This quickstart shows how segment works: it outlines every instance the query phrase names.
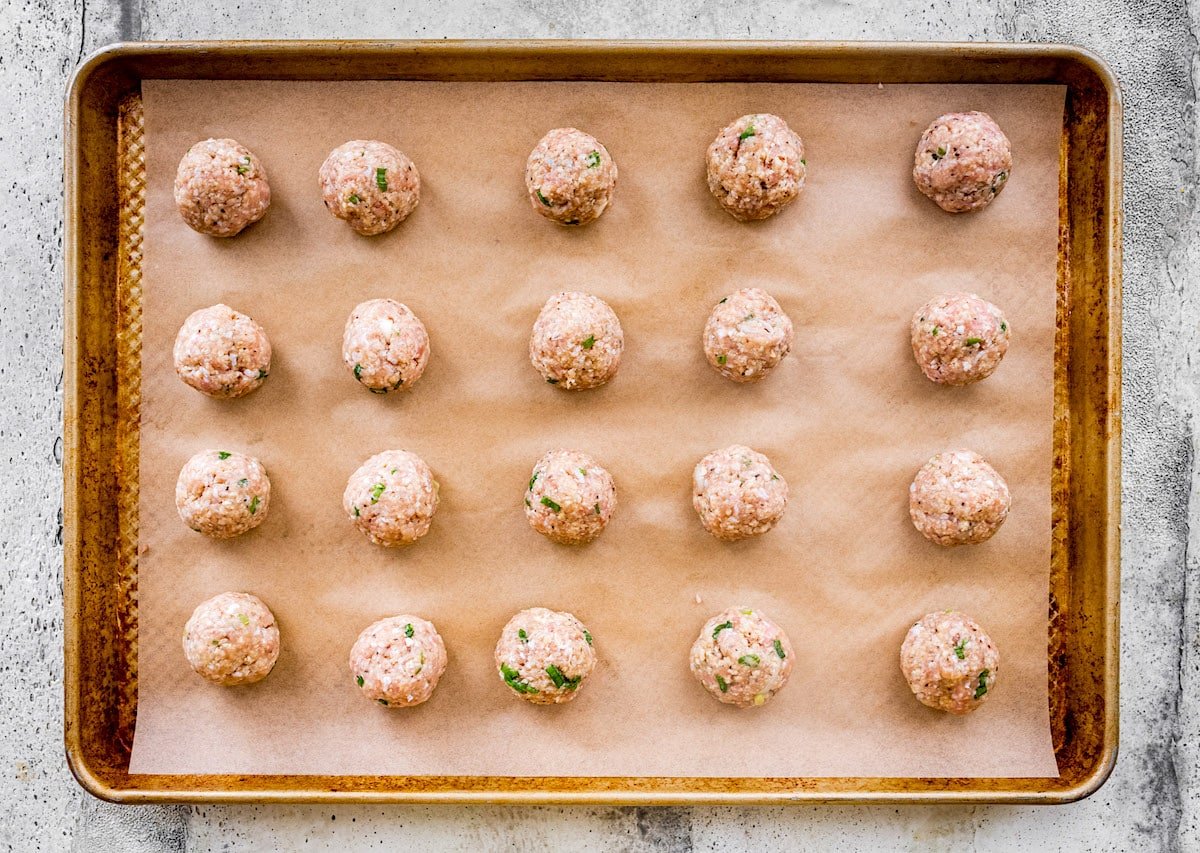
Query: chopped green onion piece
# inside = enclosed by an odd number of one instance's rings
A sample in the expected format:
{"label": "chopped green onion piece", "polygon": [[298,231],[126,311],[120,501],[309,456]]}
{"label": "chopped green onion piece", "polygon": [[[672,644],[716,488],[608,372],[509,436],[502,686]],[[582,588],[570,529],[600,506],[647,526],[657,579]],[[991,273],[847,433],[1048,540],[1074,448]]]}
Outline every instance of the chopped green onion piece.
{"label": "chopped green onion piece", "polygon": [[738,138],[739,142],[756,135],[756,131],[752,123],[747,128],[740,133]]}
{"label": "chopped green onion piece", "polygon": [[359,196],[355,193],[351,193],[347,199],[349,204],[354,205],[359,204],[361,200]]}
{"label": "chopped green onion piece", "polygon": [[978,685],[973,698],[977,700],[986,694],[988,689],[986,680],[991,671],[986,669],[980,672],[978,679]]}
{"label": "chopped green onion piece", "polygon": [[538,692],[535,688],[521,681],[519,676],[519,672],[505,663],[501,663],[500,667],[500,671],[505,682],[510,688],[519,693],[529,694]]}
{"label": "chopped green onion piece", "polygon": [[238,481],[238,487],[244,487],[248,485],[248,478],[243,478]]}
{"label": "chopped green onion piece", "polygon": [[251,158],[248,156],[242,158],[239,164],[235,167],[237,172],[239,175],[246,174],[249,170],[251,166]]}
{"label": "chopped green onion piece", "polygon": [[715,641],[716,637],[722,630],[729,629],[733,627],[731,621],[727,621],[723,623],[716,626],[713,631],[712,635]]}
{"label": "chopped green onion piece", "polygon": [[532,506],[530,501],[529,498],[525,498],[524,501],[526,507],[530,507]]}
{"label": "chopped green onion piece", "polygon": [[983,343],[983,339],[976,337],[970,337],[966,339],[965,344],[967,346],[978,346]]}
{"label": "chopped green onion piece", "polygon": [[364,678],[360,675],[356,675],[356,681],[357,685],[361,688],[364,684]]}
{"label": "chopped green onion piece", "polygon": [[360,517],[360,510],[357,504],[354,508],[354,517],[356,518]]}
{"label": "chopped green onion piece", "polygon": [[934,161],[937,161],[946,156],[946,149],[939,146],[932,154]]}
{"label": "chopped green onion piece", "polygon": [[249,618],[245,614],[239,613],[237,617],[243,626],[249,626],[250,622]]}
{"label": "chopped green onion piece", "polygon": [[518,635],[519,639],[523,642],[528,642],[528,636],[526,630],[522,628],[518,630]]}
{"label": "chopped green onion piece", "polygon": [[783,648],[781,641],[777,638],[774,642],[774,648],[777,655],[781,659],[786,659],[786,655]]}
{"label": "chopped green onion piece", "polygon": [[389,703],[387,699],[379,698],[381,699],[377,699],[378,703],[384,706],[389,706]]}
{"label": "chopped green onion piece", "polygon": [[1008,327],[1006,322],[1002,322],[1000,327],[1002,332],[1003,330],[1005,333],[1008,329]]}
{"label": "chopped green onion piece", "polygon": [[554,684],[558,688],[562,688],[566,682],[566,679],[559,669],[553,663],[544,668]]}
{"label": "chopped green onion piece", "polygon": [[588,632],[585,628],[583,632],[585,639],[589,646],[593,644],[593,640],[592,636],[589,631]]}
{"label": "chopped green onion piece", "polygon": [[257,509],[260,503],[260,498],[258,495],[254,495],[249,505],[249,511],[252,515],[256,514]]}
{"label": "chopped green onion piece", "polygon": [[404,630],[405,636],[408,638],[412,638],[414,634],[414,627],[411,623],[407,623]]}
{"label": "chopped green onion piece", "polygon": [[592,349],[595,343],[595,335],[588,335],[590,336],[581,342],[581,347],[586,350]]}
{"label": "chopped green onion piece", "polygon": [[224,460],[229,458],[232,454],[226,451],[218,451],[218,456],[220,460]]}
{"label": "chopped green onion piece", "polygon": [[748,654],[740,657],[737,661],[741,664],[748,667],[754,667],[759,665],[760,661],[760,656],[752,654]]}
{"label": "chopped green onion piece", "polygon": [[371,490],[371,503],[373,504],[377,503],[380,497],[386,488],[385,483],[376,483]]}
{"label": "chopped green onion piece", "polygon": [[269,374],[267,370],[260,369],[258,372],[258,379],[263,379],[267,378]]}
{"label": "chopped green onion piece", "polygon": [[961,638],[958,643],[954,647],[954,653],[959,660],[965,660],[965,647],[967,640],[966,638]]}
{"label": "chopped green onion piece", "polygon": [[722,676],[716,675],[716,681],[721,692],[724,693],[728,691],[728,684]]}
{"label": "chopped green onion piece", "polygon": [[586,160],[588,168],[595,168],[600,165],[601,159],[600,155],[598,151],[591,151]]}
{"label": "chopped green onion piece", "polygon": [[380,191],[385,192],[388,190],[388,184],[386,175],[387,171],[384,167],[377,167],[375,178],[376,184]]}
{"label": "chopped green onion piece", "polygon": [[547,496],[542,496],[540,503],[549,508],[554,512],[558,512],[561,511],[561,506],[553,500]]}
{"label": "chopped green onion piece", "polygon": [[551,207],[551,202],[541,193],[540,189],[535,191],[538,199],[544,206]]}
{"label": "chopped green onion piece", "polygon": [[939,326],[934,325],[931,331],[931,336],[936,337],[939,333]]}
{"label": "chopped green onion piece", "polygon": [[727,362],[727,356],[724,354],[719,354],[716,359],[718,364],[724,366]]}
{"label": "chopped green onion piece", "polygon": [[361,381],[362,365],[357,363],[354,368],[354,375],[357,380]]}
{"label": "chopped green onion piece", "polygon": [[530,491],[533,487],[541,472],[535,471],[529,481],[529,485],[528,487]]}
{"label": "chopped green onion piece", "polygon": [[801,164],[806,166],[806,159],[802,158],[801,157],[800,163],[801,161]]}
{"label": "chopped green onion piece", "polygon": [[601,509],[599,503],[594,504],[594,510],[595,514],[600,515],[601,513]]}

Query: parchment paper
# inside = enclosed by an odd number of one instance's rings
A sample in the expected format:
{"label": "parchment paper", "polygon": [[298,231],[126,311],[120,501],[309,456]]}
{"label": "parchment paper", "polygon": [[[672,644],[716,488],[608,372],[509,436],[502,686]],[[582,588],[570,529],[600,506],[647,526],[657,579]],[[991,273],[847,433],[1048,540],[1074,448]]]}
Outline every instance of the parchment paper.
{"label": "parchment paper", "polygon": [[[148,173],[141,444],[140,685],[132,772],[712,776],[1056,776],[1048,719],[1046,658],[1058,153],[1065,90],[1038,86],[949,86],[157,82],[144,84]],[[810,178],[798,202],[769,222],[741,225],[719,210],[703,183],[703,152],[721,125],[754,110],[780,113],[804,138]],[[1011,137],[1016,165],[1005,193],[981,215],[949,217],[916,193],[910,178],[913,148],[927,122],[949,109],[986,109]],[[742,603],[763,609],[788,630],[798,655],[791,683],[765,708],[743,711],[715,703],[688,674],[687,650],[709,614]],[[940,607],[965,610],[988,630],[1003,654],[999,683],[986,707],[964,720],[923,708],[911,695],[898,668],[898,646],[913,620]],[[492,650],[500,628],[515,610],[535,604],[574,611],[595,635],[600,664],[573,704],[545,709],[520,702],[493,671]],[[990,543],[947,551],[924,541],[908,521],[907,484],[930,454],[962,446],[982,452],[1010,482],[1012,515]],[[1010,353],[994,377],[972,388],[940,389],[921,377],[908,348],[908,319],[922,301],[950,287],[972,290],[1002,306],[1014,331]],[[559,289],[583,289],[607,299],[621,318],[628,343],[620,375],[601,391],[568,394],[545,384],[527,362],[527,334],[544,299]],[[234,240],[212,240],[188,230],[172,206],[175,164],[193,142],[211,136],[234,136],[262,157],[274,191],[267,218]],[[389,140],[410,155],[422,173],[422,202],[411,219],[387,237],[361,238],[323,209],[315,175],[328,150],[352,137]],[[179,648],[183,624],[200,600],[229,589],[259,594],[279,618],[284,649],[273,675],[253,688],[219,689],[191,673]],[[261,390],[238,402],[209,401],[179,382],[170,366],[173,336],[190,311],[222,300],[262,322],[276,349],[271,377]],[[776,531],[754,541],[725,545],[703,532],[690,505],[691,468],[705,452],[738,441],[767,453],[791,485],[791,504]],[[430,535],[408,551],[375,548],[345,519],[339,503],[347,476],[369,455],[387,448],[411,448],[431,464],[444,498]],[[621,169],[614,206],[593,226],[560,229],[529,210],[521,180],[526,155],[549,127],[580,126],[606,143]],[[405,611],[430,617],[444,635],[451,662],[433,700],[413,710],[388,711],[362,698],[348,673],[348,648],[368,622]],[[614,473],[620,504],[608,531],[588,548],[559,547],[529,530],[521,498],[533,461],[552,447],[582,448]],[[260,529],[234,541],[210,541],[183,526],[172,501],[182,463],[203,448],[240,450],[261,458],[273,481],[270,516]],[[761,385],[737,386],[704,363],[699,335],[712,304],[733,289],[756,284],[775,294],[798,326],[793,354]],[[339,359],[343,323],[356,302],[384,295],[406,302],[428,325],[434,354],[413,392],[374,397],[353,381]]]}

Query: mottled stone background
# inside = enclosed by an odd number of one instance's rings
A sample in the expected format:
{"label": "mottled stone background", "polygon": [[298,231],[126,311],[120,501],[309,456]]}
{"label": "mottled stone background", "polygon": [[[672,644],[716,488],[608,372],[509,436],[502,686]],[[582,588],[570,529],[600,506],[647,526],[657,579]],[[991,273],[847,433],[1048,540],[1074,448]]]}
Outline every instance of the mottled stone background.
{"label": "mottled stone background", "polygon": [[[860,849],[967,850],[1200,850],[1200,710],[1197,569],[1200,507],[1191,501],[1199,483],[1193,429],[1200,376],[1200,223],[1197,219],[1196,70],[1200,8],[1180,0],[710,0],[511,0],[393,3],[357,0],[338,6],[321,0],[1,0],[0,7],[0,349],[0,805],[0,847],[18,850],[521,849],[638,850]],[[1121,758],[1109,783],[1089,800],[1067,807],[535,809],[483,807],[307,807],[121,808],[101,804],[80,792],[65,768],[61,737],[61,288],[62,284],[61,103],[68,76],[83,56],[106,43],[141,38],[459,38],[486,37],[725,38],[1062,41],[1081,44],[1102,54],[1122,81],[1126,114],[1125,346],[1122,723]]]}

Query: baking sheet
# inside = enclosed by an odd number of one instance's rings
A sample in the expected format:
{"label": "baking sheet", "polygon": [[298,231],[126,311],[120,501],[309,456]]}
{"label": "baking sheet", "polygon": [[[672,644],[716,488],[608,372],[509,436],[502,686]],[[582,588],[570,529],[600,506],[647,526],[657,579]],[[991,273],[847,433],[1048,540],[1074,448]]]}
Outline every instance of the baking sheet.
{"label": "baking sheet", "polygon": [[[148,171],[140,476],[139,705],[131,772],[626,776],[1055,776],[1046,698],[1046,603],[1049,561],[1052,376],[1061,86],[508,83],[500,84],[145,81]],[[750,226],[732,221],[706,193],[702,152],[723,123],[753,110],[781,113],[804,138],[810,178],[801,199],[776,219]],[[929,120],[948,109],[986,109],[1013,139],[1015,174],[998,202],[978,216],[948,217],[916,193],[909,176],[913,145]],[[973,614],[1002,649],[1001,681],[987,707],[964,720],[937,714],[911,699],[896,660],[907,625],[927,611],[947,606]],[[707,616],[740,603],[762,608],[788,630],[798,654],[791,685],[764,708],[744,712],[713,702],[687,673],[687,650]],[[925,542],[907,520],[906,484],[931,453],[961,445],[981,451],[1008,478],[1015,500],[1007,525],[986,545],[945,551]],[[493,671],[491,647],[512,612],[534,604],[575,611],[595,636],[600,663],[575,703],[539,709],[515,699]],[[1001,304],[1013,329],[1013,346],[996,376],[970,389],[937,389],[920,376],[906,343],[910,313],[933,293],[963,286]],[[545,385],[527,363],[526,335],[543,300],[557,289],[584,289],[608,299],[623,321],[628,346],[620,375],[603,390],[569,395]],[[268,217],[233,241],[214,241],[189,231],[172,208],[171,182],[177,160],[198,138],[233,135],[263,159],[274,196]],[[423,175],[422,203],[409,221],[387,237],[362,239],[323,210],[315,170],[333,146],[360,136],[390,140],[412,157]],[[178,644],[183,624],[197,602],[230,588],[256,592],[273,608],[283,631],[283,655],[270,678],[251,688],[217,690],[190,673]],[[339,499],[347,477],[367,455],[392,446],[418,451],[441,480],[443,502],[429,537],[399,553],[373,547],[344,520]],[[737,441],[767,453],[791,485],[792,502],[778,529],[756,541],[725,545],[703,533],[690,506],[690,469],[704,452]],[[202,398],[173,377],[172,338],[188,312],[219,300],[263,323],[276,350],[271,379],[253,396],[227,404]],[[605,142],[621,169],[614,207],[587,229],[559,229],[527,209],[521,177],[525,156],[548,127],[579,125]],[[352,683],[345,660],[358,630],[379,617],[406,611],[432,618],[446,639],[451,663],[434,698],[417,709],[390,712],[364,700]],[[615,476],[621,506],[603,538],[582,550],[555,546],[527,528],[520,500],[533,461],[556,445],[592,452]],[[212,542],[183,527],[173,508],[174,477],[191,453],[214,446],[258,455],[273,478],[271,518],[236,541]],[[798,325],[794,352],[768,380],[750,388],[726,382],[704,364],[698,337],[711,305],[734,288],[756,284],[773,292]],[[351,380],[340,361],[341,326],[355,303],[379,295],[404,300],[428,325],[434,353],[424,379],[409,394],[374,397]]]}

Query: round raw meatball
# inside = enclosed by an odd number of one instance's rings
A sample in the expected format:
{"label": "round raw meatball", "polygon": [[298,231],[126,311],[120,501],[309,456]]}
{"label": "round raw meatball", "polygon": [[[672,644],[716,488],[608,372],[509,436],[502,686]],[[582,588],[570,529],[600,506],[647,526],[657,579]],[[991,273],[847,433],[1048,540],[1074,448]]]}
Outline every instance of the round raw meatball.
{"label": "round raw meatball", "polygon": [[690,668],[697,681],[715,698],[721,702],[744,708],[762,706],[785,686],[792,670],[794,657],[792,645],[781,627],[765,615],[750,608],[737,607],[728,609],[708,619],[690,650]]}
{"label": "round raw meatball", "polygon": [[759,288],[745,288],[726,296],[714,308],[704,328],[703,344],[706,357],[711,366],[725,377],[740,383],[757,382],[778,365],[790,350],[794,335],[793,323],[775,299]]}
{"label": "round raw meatball", "polygon": [[914,356],[924,375],[935,383],[961,387],[992,375],[1007,351],[1010,337],[1009,325],[998,307],[973,294],[962,292],[948,292],[932,299],[914,313],[911,328],[911,339]]}
{"label": "round raw meatball", "polygon": [[966,714],[979,708],[994,689],[999,667],[999,653],[993,642],[977,623],[963,614],[951,610],[927,614],[910,628],[900,650],[901,669],[913,693],[920,702],[932,708],[958,715]]}
{"label": "round raw meatball", "polygon": [[253,153],[233,139],[209,139],[194,144],[179,163],[174,185],[174,200],[185,222],[194,230],[214,237],[232,237],[264,216],[270,204],[271,193],[264,167]]}
{"label": "round raw meatball", "polygon": [[612,379],[619,367],[624,344],[623,331],[616,315],[607,303],[595,296],[578,292],[560,292],[551,297],[542,308],[534,325],[529,344],[530,361],[548,383],[566,390],[580,390],[598,387]]}
{"label": "round raw meatball", "polygon": [[270,482],[263,466],[256,458],[240,453],[221,450],[206,450],[194,455],[182,468],[176,485],[175,500],[180,517],[191,529],[214,538],[225,539],[240,535],[260,525],[268,514],[270,502]]}
{"label": "round raw meatball", "polygon": [[350,477],[343,496],[343,508],[354,525],[374,543],[388,548],[413,544],[428,533],[438,502],[439,487],[428,465],[416,454],[402,450],[389,450],[375,455],[362,464]]}
{"label": "round raw meatball", "polygon": [[406,305],[391,299],[372,299],[358,305],[349,316],[344,331],[342,352],[344,363],[358,381],[374,393],[383,394],[393,390],[410,388],[423,376],[431,351],[429,338],[424,324]]}
{"label": "round raw meatball", "polygon": [[734,541],[764,534],[771,529],[783,515],[788,499],[788,486],[766,456],[742,445],[733,445],[708,454],[695,466],[693,477],[693,504],[705,529],[719,540]]}
{"label": "round raw meatball", "polygon": [[543,216],[563,225],[584,225],[597,219],[610,204],[617,179],[617,166],[605,147],[591,136],[574,128],[559,128],[550,131],[541,139],[528,158],[525,177],[529,198],[534,209]]}
{"label": "round raw meatball", "polygon": [[798,196],[804,185],[806,174],[803,143],[782,118],[769,114],[752,114],[740,117],[723,129],[709,146],[707,153],[707,180],[710,191],[725,210],[738,221],[765,220],[781,210]]}
{"label": "round raw meatball", "polygon": [[990,203],[1005,186],[1012,169],[1012,154],[1009,140],[990,116],[982,112],[949,113],[939,117],[924,131],[915,152],[913,178],[919,190],[947,212],[960,213],[981,209]]}
{"label": "round raw meatball", "polygon": [[534,466],[525,497],[525,513],[532,528],[557,543],[570,545],[591,542],[599,536],[609,521],[617,505],[614,481],[610,473],[584,452],[566,450],[554,450],[545,454]]}
{"label": "round raw meatball", "polygon": [[965,450],[942,452],[931,458],[918,472],[910,487],[910,515],[917,530],[929,540],[943,546],[981,543],[990,538],[1004,522],[1010,509],[1011,499],[1009,489],[1004,479],[978,454]]}
{"label": "round raw meatball", "polygon": [[272,353],[272,347],[262,327],[250,317],[222,304],[194,311],[185,321],[176,337],[173,354],[176,373],[185,383],[210,397],[229,399],[241,397],[257,389],[269,375]]}
{"label": "round raw meatball", "polygon": [[186,624],[183,636],[184,653],[193,670],[209,681],[223,685],[248,684],[263,680],[271,671],[280,653],[280,633],[272,612],[258,597],[246,593],[230,592],[215,596],[196,607]]}
{"label": "round raw meatball", "polygon": [[595,666],[596,658],[591,635],[573,614],[536,607],[518,612],[504,627],[495,650],[495,659],[500,677],[509,688],[522,698],[534,704],[558,704],[573,701],[579,688]]}
{"label": "round raw meatball", "polygon": [[324,203],[334,216],[345,221],[359,234],[370,236],[390,232],[412,213],[420,200],[420,177],[412,160],[388,143],[371,140],[352,140],[334,149],[319,168],[319,182]]}
{"label": "round raw meatball", "polygon": [[443,640],[432,623],[417,616],[401,615],[377,621],[363,630],[350,651],[349,664],[356,683],[366,697],[388,707],[408,707],[421,704],[430,698],[447,666],[447,654]]}

